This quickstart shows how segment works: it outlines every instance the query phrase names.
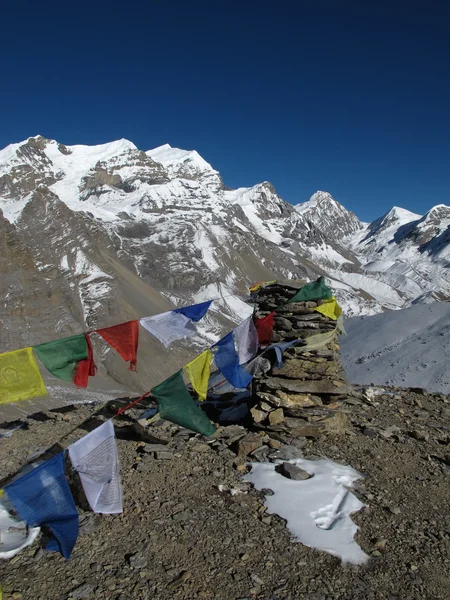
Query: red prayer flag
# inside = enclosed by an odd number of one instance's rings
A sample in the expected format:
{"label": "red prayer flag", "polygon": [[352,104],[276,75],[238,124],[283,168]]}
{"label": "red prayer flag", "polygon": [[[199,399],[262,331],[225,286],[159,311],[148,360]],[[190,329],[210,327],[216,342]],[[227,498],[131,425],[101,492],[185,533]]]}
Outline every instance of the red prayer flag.
{"label": "red prayer flag", "polygon": [[95,376],[97,368],[94,362],[92,347],[90,339],[88,334],[85,334],[86,341],[88,346],[88,358],[84,360],[79,361],[75,369],[73,382],[78,386],[85,388],[87,387],[88,381],[89,376]]}
{"label": "red prayer flag", "polygon": [[268,315],[262,318],[257,319],[256,318],[254,322],[258,335],[259,344],[270,344],[272,341],[274,321],[275,310]]}
{"label": "red prayer flag", "polygon": [[137,354],[139,330],[139,321],[131,321],[107,328],[95,331],[127,361],[130,361],[130,365],[129,369],[132,371],[136,371]]}

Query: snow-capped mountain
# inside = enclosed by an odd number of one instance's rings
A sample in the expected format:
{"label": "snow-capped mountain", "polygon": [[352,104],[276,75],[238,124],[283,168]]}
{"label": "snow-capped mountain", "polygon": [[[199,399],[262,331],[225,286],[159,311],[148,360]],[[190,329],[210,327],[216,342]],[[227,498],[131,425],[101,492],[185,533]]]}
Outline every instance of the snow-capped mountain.
{"label": "snow-capped mountain", "polygon": [[[0,245],[0,288],[5,299],[0,314],[3,351],[34,343],[159,312],[177,305],[221,297],[205,324],[204,336],[216,335],[241,319],[249,307],[234,294],[244,294],[253,281],[280,278],[313,278],[325,274],[348,315],[372,314],[423,300],[437,294],[440,299],[450,297],[446,260],[450,208],[440,205],[422,217],[397,208],[368,226],[325,192],[318,192],[307,202],[295,207],[281,199],[269,182],[234,190],[225,187],[219,173],[196,152],[163,146],[144,152],[125,139],[97,146],[69,146],[38,136],[0,150]],[[167,358],[162,352],[154,369],[167,370]],[[172,365],[178,354],[171,352]]]}
{"label": "snow-capped mountain", "polygon": [[354,233],[359,231],[365,226],[353,212],[347,210],[332,197],[329,193],[323,191],[319,191],[312,195],[309,201],[296,206],[297,212],[310,222],[316,225],[320,224],[320,230],[331,239],[337,241]]}
{"label": "snow-capped mountain", "polygon": [[363,274],[391,286],[399,292],[404,302],[400,306],[437,300],[447,299],[450,295],[450,276],[448,272],[448,255],[450,251],[450,207],[438,204],[422,216],[398,207],[392,208],[388,213],[346,239],[346,244],[359,258]]}

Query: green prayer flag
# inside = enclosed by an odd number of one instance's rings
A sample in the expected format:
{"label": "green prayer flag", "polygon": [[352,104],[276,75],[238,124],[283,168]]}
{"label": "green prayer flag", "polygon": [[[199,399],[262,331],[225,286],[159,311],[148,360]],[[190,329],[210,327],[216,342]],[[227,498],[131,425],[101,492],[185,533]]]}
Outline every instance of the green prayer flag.
{"label": "green prayer flag", "polygon": [[157,400],[160,417],[186,428],[197,432],[205,436],[209,436],[215,433],[216,429],[201,408],[197,406],[191,397],[183,381],[182,370],[179,371],[160,384],[154,387],[151,391],[152,396]]}
{"label": "green prayer flag", "polygon": [[294,296],[294,297],[287,301],[287,303],[312,301],[321,300],[327,299],[332,297],[332,290],[326,285],[324,277],[319,277],[317,281],[308,283],[299,290]]}
{"label": "green prayer flag", "polygon": [[38,357],[47,369],[55,376],[67,382],[73,382],[75,370],[79,361],[88,359],[88,346],[85,334],[82,334],[65,338],[55,341],[41,344],[33,347]]}

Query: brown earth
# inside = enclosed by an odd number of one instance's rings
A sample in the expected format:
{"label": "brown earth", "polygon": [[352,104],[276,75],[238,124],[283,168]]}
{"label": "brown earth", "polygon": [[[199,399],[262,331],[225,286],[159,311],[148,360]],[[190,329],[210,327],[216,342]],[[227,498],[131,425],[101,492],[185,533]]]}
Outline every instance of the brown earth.
{"label": "brown earth", "polygon": [[[357,469],[365,475],[356,492],[368,506],[353,517],[360,528],[356,540],[371,558],[365,567],[342,565],[339,559],[308,548],[292,540],[284,521],[264,510],[264,495],[242,481],[245,457],[237,457],[232,450],[247,431],[237,426],[220,428],[214,439],[205,440],[161,420],[144,430],[127,416],[115,420],[118,442],[124,491],[124,514],[119,516],[99,516],[80,507],[80,536],[69,561],[34,544],[9,561],[0,563],[0,579],[5,599],[41,600],[96,599],[126,600],[167,599],[267,600],[450,599],[450,527],[448,505],[450,494],[450,397],[403,390],[389,390],[389,394],[349,398],[343,409],[349,419],[346,431],[328,432],[314,438],[299,438],[294,445],[280,445],[261,433],[262,446],[254,452],[262,459],[326,456]],[[48,412],[26,422],[27,427],[0,441],[0,457],[3,477],[8,475],[58,439],[64,448],[106,417],[101,415],[79,429],[75,427],[93,413],[96,408],[83,406],[67,412]],[[228,491],[219,491],[220,485],[243,492],[233,495]],[[160,441],[165,447],[153,447],[149,443]],[[137,409],[130,417],[140,416]]]}

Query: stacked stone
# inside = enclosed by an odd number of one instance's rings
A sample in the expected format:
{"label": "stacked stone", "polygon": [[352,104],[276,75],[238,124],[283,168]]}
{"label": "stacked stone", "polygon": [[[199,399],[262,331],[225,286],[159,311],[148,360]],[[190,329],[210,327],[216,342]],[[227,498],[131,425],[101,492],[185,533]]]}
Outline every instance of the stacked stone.
{"label": "stacked stone", "polygon": [[[283,355],[283,364],[281,368],[273,367],[266,373],[255,379],[253,399],[255,403],[251,411],[254,426],[267,431],[271,437],[283,442],[290,442],[297,437],[317,437],[325,431],[339,433],[345,432],[347,420],[343,407],[353,389],[347,384],[340,359],[338,339],[336,335],[330,343],[316,350],[307,351],[299,345],[288,348]],[[306,339],[312,335],[330,332],[336,328],[336,322],[315,310],[323,301],[294,302],[286,304],[306,282],[297,280],[279,281],[262,287],[253,298],[257,308],[256,317],[263,317],[277,309],[274,321],[273,342],[288,342],[299,339]]]}

